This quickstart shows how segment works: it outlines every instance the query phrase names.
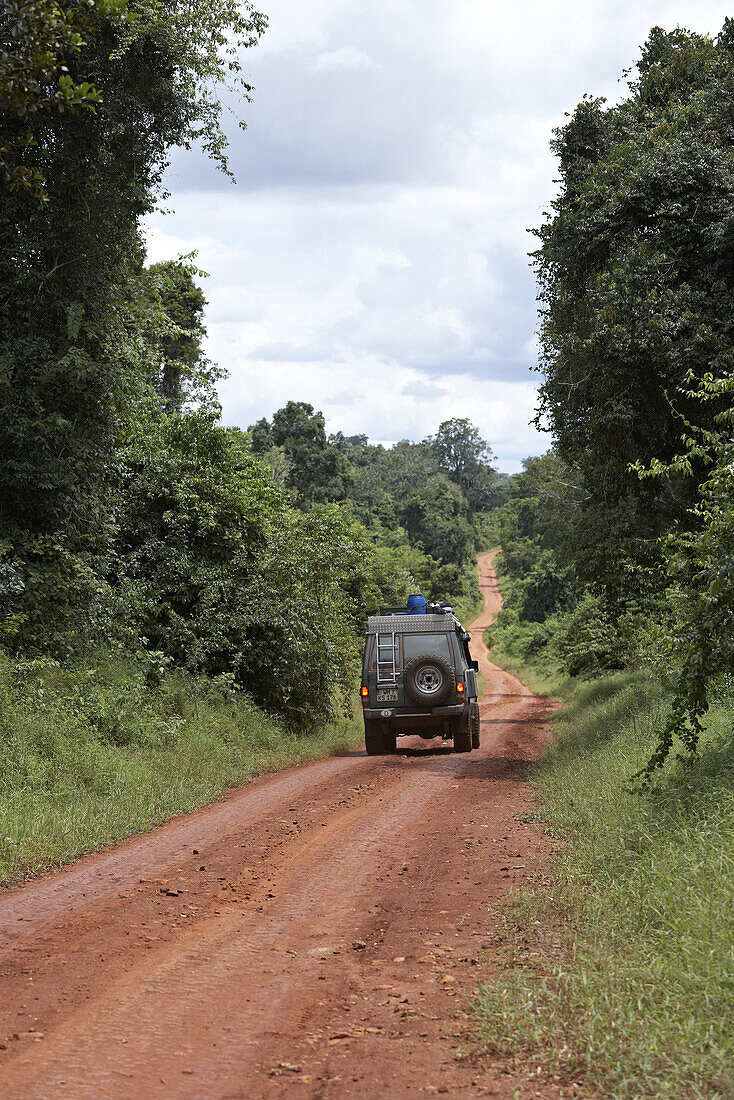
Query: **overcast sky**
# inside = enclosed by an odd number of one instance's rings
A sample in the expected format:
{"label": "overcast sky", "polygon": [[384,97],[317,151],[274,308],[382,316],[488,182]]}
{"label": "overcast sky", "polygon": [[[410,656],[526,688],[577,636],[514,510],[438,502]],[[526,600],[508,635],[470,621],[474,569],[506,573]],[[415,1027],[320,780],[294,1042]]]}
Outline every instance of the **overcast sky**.
{"label": "overcast sky", "polygon": [[238,181],[235,187],[196,151],[175,154],[167,179],[171,213],[154,215],[148,222],[149,256],[154,262],[197,250],[207,298],[208,356],[230,372],[221,389],[224,422],[245,427],[292,399],[310,402],[325,413],[328,429],[387,442],[422,438],[450,416],[468,416],[490,442],[502,470],[516,471],[522,458],[546,450],[550,441],[530,426],[536,398],[535,289],[526,253],[534,246],[527,228],[539,225],[554,193],[554,162],[547,145],[553,130],[585,92],[617,98],[624,88],[618,81],[654,24],[717,33],[732,6],[707,0],[582,0],[308,0],[261,0],[271,25],[257,48],[245,52],[244,67],[255,88],[252,104],[242,107],[246,133],[231,125],[231,163]]}

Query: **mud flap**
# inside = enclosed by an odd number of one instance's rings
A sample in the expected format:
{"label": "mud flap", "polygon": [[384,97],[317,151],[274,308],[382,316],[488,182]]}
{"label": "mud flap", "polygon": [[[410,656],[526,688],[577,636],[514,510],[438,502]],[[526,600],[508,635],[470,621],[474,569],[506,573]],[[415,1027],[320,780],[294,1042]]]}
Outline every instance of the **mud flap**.
{"label": "mud flap", "polygon": [[481,725],[479,707],[477,703],[473,703],[472,708],[470,721],[471,737],[471,741],[472,749],[478,749],[480,746],[480,739]]}
{"label": "mud flap", "polygon": [[455,723],[453,740],[454,746],[454,751],[460,753],[471,752],[473,746],[470,719],[470,714],[465,714]]}

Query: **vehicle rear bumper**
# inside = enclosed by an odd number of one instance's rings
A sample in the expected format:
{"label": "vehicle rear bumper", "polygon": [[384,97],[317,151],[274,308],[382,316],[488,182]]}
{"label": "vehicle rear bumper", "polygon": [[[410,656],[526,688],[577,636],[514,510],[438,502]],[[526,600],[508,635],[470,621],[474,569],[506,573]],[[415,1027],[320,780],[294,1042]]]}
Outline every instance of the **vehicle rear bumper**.
{"label": "vehicle rear bumper", "polygon": [[417,712],[406,709],[386,706],[381,708],[365,708],[363,712],[366,719],[373,720],[385,720],[397,726],[403,723],[414,727],[420,725],[431,725],[439,721],[459,717],[468,709],[466,703],[439,706]]}

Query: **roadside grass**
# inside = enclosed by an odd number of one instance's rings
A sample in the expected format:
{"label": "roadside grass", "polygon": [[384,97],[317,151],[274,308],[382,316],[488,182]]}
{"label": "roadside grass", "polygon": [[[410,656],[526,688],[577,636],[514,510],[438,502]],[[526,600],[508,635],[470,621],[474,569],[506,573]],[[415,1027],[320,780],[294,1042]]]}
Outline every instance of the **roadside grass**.
{"label": "roadside grass", "polygon": [[565,699],[571,696],[577,684],[577,679],[568,677],[562,670],[554,666],[542,667],[532,664],[513,654],[508,652],[501,642],[496,640],[491,627],[485,633],[485,640],[490,652],[490,660],[499,667],[517,677],[536,694],[541,696]]}
{"label": "roadside grass", "polygon": [[734,1098],[734,717],[734,696],[722,694],[708,713],[706,736],[697,759],[673,759],[648,790],[636,791],[629,780],[649,757],[667,707],[664,690],[653,678],[621,673],[578,687],[569,705],[556,716],[558,735],[537,769],[538,814],[560,843],[546,875],[505,908],[500,973],[480,986],[473,1005],[480,1049],[518,1064],[540,1065],[549,1076],[582,1083],[591,1094],[612,1099]]}
{"label": "roadside grass", "polygon": [[0,885],[7,885],[162,822],[220,798],[229,787],[243,785],[257,775],[352,748],[362,740],[362,722],[355,716],[305,733],[291,732],[225,681],[197,680],[180,673],[166,672],[153,687],[138,665],[103,660],[96,668],[69,669],[42,662],[11,662],[0,667]]}

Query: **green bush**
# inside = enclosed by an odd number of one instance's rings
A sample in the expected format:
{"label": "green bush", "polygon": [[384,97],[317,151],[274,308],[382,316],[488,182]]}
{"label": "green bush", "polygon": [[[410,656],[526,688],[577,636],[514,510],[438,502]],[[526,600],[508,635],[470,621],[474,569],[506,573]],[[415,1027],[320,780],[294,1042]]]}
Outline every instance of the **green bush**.
{"label": "green bush", "polygon": [[521,613],[522,617],[529,622],[542,623],[567,603],[569,586],[567,569],[561,566],[554,552],[549,550],[542,550],[538,559],[523,579],[523,589]]}
{"label": "green bush", "polygon": [[[377,607],[394,588],[364,528],[336,504],[314,505],[308,512],[292,507],[285,492],[274,485],[267,467],[250,454],[246,439],[236,432],[223,430],[209,413],[160,414],[151,417],[128,449],[124,493],[126,505],[119,528],[110,580],[115,596],[113,623],[126,623],[133,639],[142,639],[147,649],[193,674],[229,675],[268,710],[282,715],[288,723],[303,725],[332,718],[343,711],[357,675],[362,616]],[[401,587],[408,589],[408,575],[400,577]]]}
{"label": "green bush", "polygon": [[544,657],[552,636],[551,627],[546,623],[524,621],[513,607],[507,607],[500,611],[488,632],[488,638],[490,645],[499,647],[504,653],[513,658],[531,664]]}
{"label": "green bush", "polygon": [[631,624],[627,618],[612,618],[602,598],[586,592],[570,612],[557,621],[554,642],[555,651],[569,675],[590,678],[612,670],[622,669],[628,664],[634,650],[633,639],[630,635]]}

